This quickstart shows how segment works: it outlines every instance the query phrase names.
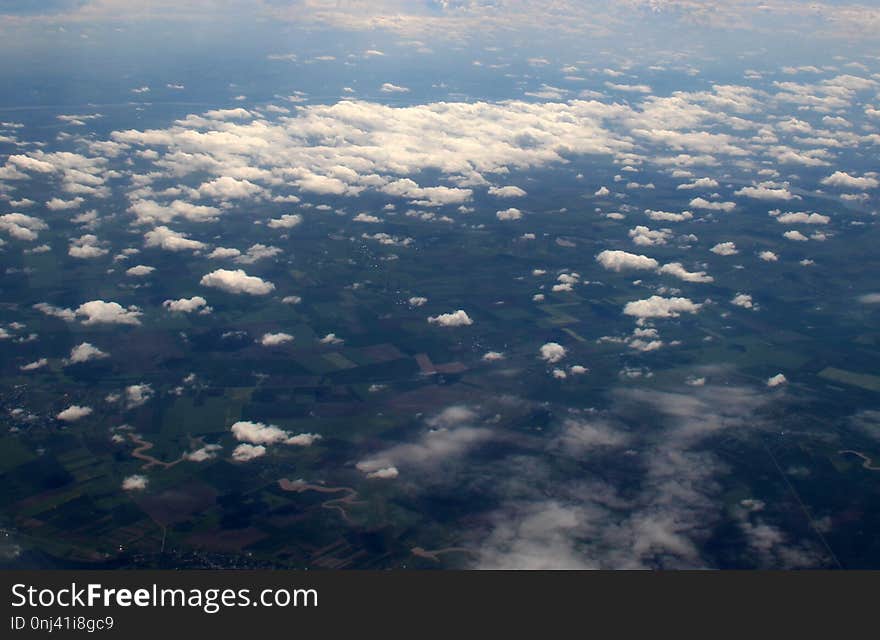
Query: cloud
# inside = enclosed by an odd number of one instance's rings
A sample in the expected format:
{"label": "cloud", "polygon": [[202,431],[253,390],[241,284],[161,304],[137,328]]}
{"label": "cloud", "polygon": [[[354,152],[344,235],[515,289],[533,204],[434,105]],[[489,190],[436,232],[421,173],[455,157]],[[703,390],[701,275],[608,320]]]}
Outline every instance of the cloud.
{"label": "cloud", "polygon": [[745,196],[753,199],[766,200],[784,200],[784,201],[801,198],[793,194],[786,187],[774,186],[762,184],[763,185],[744,187],[734,192],[734,195]]}
{"label": "cloud", "polygon": [[218,452],[223,448],[219,445],[215,444],[208,444],[193,451],[184,454],[184,458],[190,461],[199,463],[217,458]]}
{"label": "cloud", "polygon": [[752,296],[748,294],[739,293],[731,300],[731,304],[748,309],[754,308]]}
{"label": "cloud", "polygon": [[137,200],[127,209],[136,216],[135,225],[152,225],[168,223],[179,217],[191,222],[197,222],[204,223],[216,220],[221,213],[220,209],[211,206],[197,205],[181,200],[176,200],[167,205],[162,205],[152,200]]}
{"label": "cloud", "polygon": [[434,428],[449,428],[472,423],[476,420],[477,414],[474,410],[465,405],[452,405],[444,409],[437,414],[426,420],[427,424]]}
{"label": "cloud", "polygon": [[62,308],[46,303],[36,303],[32,307],[46,315],[59,318],[67,322],[75,322],[76,314],[73,310],[66,308]]}
{"label": "cloud", "polygon": [[280,218],[274,219],[270,219],[267,226],[274,229],[280,228],[287,229],[295,227],[302,223],[303,219],[302,215],[298,214],[283,214]]}
{"label": "cloud", "polygon": [[239,445],[233,450],[232,457],[236,462],[246,462],[265,455],[267,450],[265,446],[259,445],[253,445],[245,443]]}
{"label": "cloud", "polygon": [[81,304],[75,311],[76,317],[85,317],[81,322],[85,325],[106,324],[141,325],[140,317],[142,314],[137,307],[132,306],[125,308],[115,302],[106,302],[99,299]]}
{"label": "cloud", "polygon": [[26,364],[19,367],[20,370],[25,371],[32,371],[40,369],[48,365],[48,360],[45,358],[40,358],[40,359]]}
{"label": "cloud", "polygon": [[464,426],[452,428],[443,428],[427,431],[417,442],[396,445],[357,463],[356,468],[366,474],[374,473],[382,469],[393,467],[430,467],[440,464],[446,459],[463,455],[469,449],[488,440],[492,436],[488,429]]}
{"label": "cloud", "polygon": [[700,197],[692,199],[689,203],[689,207],[694,208],[708,210],[713,210],[727,212],[733,211],[736,207],[736,203],[732,202],[712,202]]}
{"label": "cloud", "polygon": [[[623,388],[612,393],[614,423],[602,416],[584,416],[566,421],[552,446],[565,451],[562,437],[570,435],[570,453],[582,461],[597,457],[603,449],[629,447],[635,463],[624,466],[625,479],[612,483],[602,474],[561,482],[542,451],[519,456],[494,471],[501,505],[489,513],[487,526],[475,534],[478,567],[491,569],[654,568],[690,568],[710,566],[702,551],[718,525],[727,522],[716,477],[723,465],[704,445],[707,437],[730,431],[740,434],[757,424],[756,411],[763,399],[751,389],[729,386],[721,387],[692,387],[685,393]],[[646,416],[651,416],[651,429],[639,429]],[[580,443],[590,452],[586,457],[577,450]]]}
{"label": "cloud", "polygon": [[381,232],[379,233],[370,234],[362,233],[361,238],[373,240],[383,245],[394,246],[410,246],[415,241],[410,237],[402,238],[396,236],[392,236],[386,233]]}
{"label": "cloud", "polygon": [[422,306],[428,302],[428,298],[419,296],[413,296],[408,299],[408,304],[413,307],[418,307]]}
{"label": "cloud", "polygon": [[260,344],[264,346],[276,346],[290,342],[294,340],[293,336],[286,333],[281,332],[277,333],[265,333],[259,340]]}
{"label": "cloud", "polygon": [[23,171],[32,171],[38,173],[47,174],[55,172],[56,168],[52,163],[40,160],[39,159],[24,155],[13,154],[8,157],[8,163]]}
{"label": "cloud", "polygon": [[384,93],[406,93],[410,91],[408,87],[399,86],[392,83],[386,82],[380,87],[380,91]]}
{"label": "cloud", "polygon": [[12,237],[16,239],[27,241],[32,241],[38,239],[39,231],[48,229],[48,225],[41,219],[19,213],[10,213],[8,214],[0,215],[0,229]]}
{"label": "cloud", "polygon": [[210,310],[210,306],[208,308],[206,299],[200,296],[194,296],[190,298],[181,298],[177,300],[165,300],[162,304],[164,308],[173,313],[190,313],[201,310],[203,312]]}
{"label": "cloud", "polygon": [[288,438],[285,442],[285,444],[295,446],[308,447],[322,439],[322,436],[318,434],[308,433],[302,433]]}
{"label": "cloud", "polygon": [[639,225],[632,229],[630,229],[628,233],[634,244],[641,246],[648,246],[665,245],[672,236],[671,231],[667,229],[653,230],[647,227]]}
{"label": "cloud", "polygon": [[266,295],[275,289],[275,285],[258,277],[247,275],[242,269],[234,270],[219,269],[203,276],[200,281],[200,285],[219,289],[232,294]]}
{"label": "cloud", "polygon": [[880,181],[873,177],[868,176],[864,177],[856,177],[841,171],[836,172],[820,181],[823,185],[843,188],[844,189],[856,189],[863,190],[874,189],[880,186]]}
{"label": "cloud", "polygon": [[687,211],[680,213],[669,212],[646,209],[645,214],[651,219],[657,221],[679,222],[689,220],[693,218],[693,214],[691,212]]}
{"label": "cloud", "polygon": [[65,200],[55,197],[46,202],[45,206],[52,211],[60,211],[74,209],[78,208],[85,200],[81,197],[76,197],[70,200]]}
{"label": "cloud", "polygon": [[783,235],[786,239],[799,242],[804,242],[809,241],[807,237],[799,231],[795,230],[789,230],[783,233]]}
{"label": "cloud", "polygon": [[308,447],[322,438],[319,434],[304,433],[291,436],[290,433],[276,426],[248,421],[240,421],[232,424],[231,431],[237,440],[254,445],[263,445],[284,444],[294,446]]}
{"label": "cloud", "polygon": [[540,357],[548,363],[553,364],[558,362],[565,358],[567,354],[567,350],[561,345],[555,342],[547,342],[539,348]]}
{"label": "cloud", "polygon": [[[610,154],[631,149],[634,144],[607,129],[603,120],[626,115],[627,107],[586,101],[553,104],[522,102],[446,102],[399,107],[360,101],[345,100],[329,105],[317,104],[300,107],[294,117],[270,121],[259,119],[240,121],[218,121],[194,115],[163,129],[115,131],[110,135],[114,144],[165,151],[154,163],[154,173],[179,179],[200,171],[250,182],[264,188],[293,184],[301,190],[323,194],[357,195],[367,189],[436,206],[459,204],[472,198],[472,190],[441,185],[421,185],[409,177],[436,171],[451,183],[488,184],[483,176],[565,162],[571,154]],[[132,196],[131,211],[140,223],[165,224],[178,215],[200,222],[218,217],[223,211],[192,204],[180,199],[164,205],[153,199],[148,189]],[[387,153],[390,144],[396,153]],[[470,143],[478,138],[480,145]]]}
{"label": "cloud", "polygon": [[558,446],[571,455],[578,456],[594,449],[622,447],[630,441],[629,435],[618,425],[613,425],[606,419],[576,419],[570,418],[563,422],[562,431],[552,446]]}
{"label": "cloud", "polygon": [[443,186],[423,187],[409,178],[402,178],[387,184],[380,189],[384,194],[412,199],[413,203],[422,206],[440,206],[458,204],[469,201],[472,196],[472,189],[451,188]]}
{"label": "cloud", "polygon": [[498,361],[503,360],[505,356],[504,353],[495,351],[488,351],[483,355],[481,359],[485,362],[494,362]]}
{"label": "cloud", "polygon": [[148,478],[145,476],[137,474],[125,477],[120,487],[125,491],[142,491],[146,489],[148,485]]}
{"label": "cloud", "polygon": [[552,290],[554,292],[567,292],[572,291],[574,286],[580,282],[580,275],[577,273],[562,273],[557,276],[558,284],[553,285]]}
{"label": "cloud", "polygon": [[142,277],[150,275],[154,270],[155,272],[155,267],[142,265],[137,265],[126,270],[126,275],[133,277]]}
{"label": "cloud", "polygon": [[830,223],[830,217],[816,213],[797,212],[778,214],[775,218],[777,222],[784,224],[799,224],[797,223],[816,225],[824,225]]}
{"label": "cloud", "polygon": [[237,249],[233,248],[217,247],[210,252],[207,256],[210,259],[223,259],[236,258],[241,256],[241,251]]}
{"label": "cloud", "polygon": [[652,90],[650,86],[642,84],[635,85],[611,83],[607,81],[604,83],[606,87],[615,91],[620,91],[630,93],[643,93],[648,94],[652,92]]}
{"label": "cloud", "polygon": [[234,178],[229,176],[223,176],[212,181],[203,183],[197,188],[198,194],[201,198],[210,198],[223,201],[239,199],[250,199],[264,194],[265,190],[261,187],[247,180]]}
{"label": "cloud", "polygon": [[502,187],[492,187],[488,189],[488,194],[501,198],[515,198],[527,196],[527,192],[519,187],[515,186],[504,186]]}
{"label": "cloud", "polygon": [[427,421],[432,428],[421,434],[415,442],[397,444],[363,459],[356,464],[356,468],[369,477],[379,477],[370,475],[392,467],[431,470],[441,467],[448,467],[450,459],[460,458],[473,448],[487,442],[492,436],[492,432],[484,428],[471,426],[476,417],[475,413],[465,406],[452,406]]}
{"label": "cloud", "polygon": [[139,407],[144,404],[154,396],[154,392],[151,385],[143,383],[127,386],[125,390],[125,400],[126,408],[131,409]]}
{"label": "cloud", "polygon": [[89,406],[71,405],[56,415],[56,419],[68,422],[74,422],[90,415],[93,411]]}
{"label": "cloud", "polygon": [[188,238],[186,234],[174,231],[165,226],[159,226],[144,234],[145,246],[150,247],[157,247],[165,250],[174,252],[183,251],[196,251],[206,248],[206,244]]}
{"label": "cloud", "polygon": [[297,178],[295,182],[301,191],[324,195],[355,195],[363,189],[357,187],[352,187],[342,180],[336,177],[324,176],[306,172],[302,172],[302,177]]}
{"label": "cloud", "polygon": [[717,255],[724,256],[730,256],[738,254],[738,251],[734,242],[723,242],[715,245],[709,250]]}
{"label": "cloud", "polygon": [[798,152],[792,149],[785,147],[778,147],[768,150],[768,154],[774,157],[778,163],[785,164],[800,164],[806,166],[816,167],[821,166],[828,166],[830,163],[820,158],[826,157],[830,154],[825,150],[821,149]]}
{"label": "cloud", "polygon": [[260,260],[271,258],[279,255],[283,251],[279,248],[258,243],[249,247],[244,254],[236,256],[233,261],[238,264],[252,264]]}
{"label": "cloud", "polygon": [[678,317],[683,313],[693,314],[698,312],[702,305],[694,303],[689,298],[677,297],[663,297],[654,295],[649,298],[630,302],[624,306],[623,314],[640,318],[671,318]]}
{"label": "cloud", "polygon": [[524,92],[524,95],[548,100],[560,100],[564,99],[566,95],[570,93],[568,90],[562,88],[556,87],[542,83],[539,89],[535,91],[528,91]]}
{"label": "cloud", "polygon": [[480,544],[479,568],[484,569],[546,570],[550,569],[567,570],[597,568],[597,564],[591,562],[578,551],[575,538],[582,534],[591,515],[578,506],[562,504],[556,499],[512,502],[501,507],[491,521],[491,531]]}
{"label": "cloud", "polygon": [[57,119],[72,126],[85,126],[88,121],[98,119],[103,116],[100,114],[87,114],[75,115],[61,114],[56,116]]}
{"label": "cloud", "polygon": [[221,120],[248,120],[253,118],[253,114],[249,111],[238,106],[237,108],[212,110],[205,113],[205,116],[212,119]]}
{"label": "cloud", "polygon": [[596,256],[596,259],[604,268],[618,272],[625,270],[653,270],[658,268],[659,264],[655,259],[639,254],[634,254],[619,250],[604,250]]}
{"label": "cloud", "polygon": [[460,309],[454,312],[442,314],[428,318],[428,322],[432,324],[437,324],[446,327],[455,327],[472,325],[473,321],[464,310]]}
{"label": "cloud", "polygon": [[714,179],[705,177],[697,179],[690,183],[681,184],[676,187],[679,190],[704,189],[713,189],[718,187],[719,185],[718,181]]}
{"label": "cloud", "polygon": [[512,207],[504,210],[500,210],[496,212],[496,216],[499,220],[508,221],[517,220],[521,219],[523,215],[521,211],[518,209]]}
{"label": "cloud", "polygon": [[871,293],[862,295],[858,297],[859,302],[863,304],[880,304],[880,293]]}
{"label": "cloud", "polygon": [[84,342],[71,349],[69,358],[66,359],[66,363],[73,364],[82,363],[97,359],[109,358],[108,354],[92,344],[88,342]]}
{"label": "cloud", "polygon": [[72,257],[83,259],[90,259],[100,257],[109,253],[109,250],[99,246],[99,240],[95,235],[87,234],[77,238],[71,239],[71,244],[67,253]]}
{"label": "cloud", "polygon": [[[500,6],[494,1],[439,1],[428,5],[397,0],[376,0],[372,2],[303,2],[279,1],[260,3],[203,0],[183,4],[161,0],[140,3],[84,0],[20,0],[5,3],[0,14],[14,24],[114,24],[122,20],[134,26],[160,16],[176,24],[204,23],[207,14],[214,20],[232,23],[246,17],[255,21],[315,29],[328,28],[358,33],[358,39],[367,37],[403,43],[414,51],[430,53],[433,46],[501,38],[559,42],[591,40],[621,35],[620,25],[637,27],[640,33],[667,35],[672,31],[707,36],[733,26],[751,38],[787,40],[808,31],[821,40],[841,38],[858,43],[873,41],[880,14],[870,3],[840,2],[818,2],[805,7],[787,2],[714,2],[709,5],[691,0],[637,0],[616,5],[582,0],[531,1],[509,0]],[[552,64],[549,54],[538,54],[525,60],[529,66],[541,69]],[[282,50],[266,55],[270,61],[298,61],[297,54]],[[818,73],[809,65],[782,67],[782,73]],[[358,59],[376,56],[379,52],[355,50],[348,57]],[[336,60],[333,55],[312,56],[307,62]],[[644,54],[659,65],[666,60],[652,52]],[[605,74],[617,78],[625,73],[607,68]],[[568,64],[562,71],[574,74],[576,67]],[[683,59],[680,64],[688,71],[694,71]],[[646,34],[643,46],[652,40]],[[627,60],[626,71],[633,73]]]}
{"label": "cloud", "polygon": [[270,444],[275,444],[284,442],[290,437],[289,433],[275,426],[262,423],[257,423],[249,421],[240,421],[235,423],[231,427],[231,432],[237,440],[253,444],[265,445]]}
{"label": "cloud", "polygon": [[367,473],[366,477],[373,479],[393,479],[399,477],[399,472],[397,468],[393,466],[387,467],[378,469],[374,471]]}
{"label": "cloud", "polygon": [[669,263],[664,265],[659,269],[659,273],[670,275],[685,281],[695,283],[709,283],[714,282],[714,278],[702,271],[696,272],[690,272],[685,269],[681,263]]}
{"label": "cloud", "polygon": [[767,379],[766,384],[769,387],[775,387],[783,385],[787,383],[787,378],[781,373],[779,373]]}
{"label": "cloud", "polygon": [[767,250],[760,252],[759,257],[762,260],[768,262],[774,262],[778,261],[778,256],[774,252]]}

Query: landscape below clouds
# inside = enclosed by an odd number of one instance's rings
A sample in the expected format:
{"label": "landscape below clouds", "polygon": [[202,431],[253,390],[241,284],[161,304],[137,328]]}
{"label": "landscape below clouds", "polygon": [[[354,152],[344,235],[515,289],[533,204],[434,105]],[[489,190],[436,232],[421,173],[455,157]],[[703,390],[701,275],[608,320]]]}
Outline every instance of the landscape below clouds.
{"label": "landscape below clouds", "polygon": [[81,0],[0,7],[4,88],[0,97],[0,527],[9,532],[0,563],[7,567],[428,569],[873,568],[880,566],[876,478],[880,456],[877,210],[880,191],[880,57],[876,55],[878,10],[849,3],[709,3],[684,0],[620,2],[129,2]]}

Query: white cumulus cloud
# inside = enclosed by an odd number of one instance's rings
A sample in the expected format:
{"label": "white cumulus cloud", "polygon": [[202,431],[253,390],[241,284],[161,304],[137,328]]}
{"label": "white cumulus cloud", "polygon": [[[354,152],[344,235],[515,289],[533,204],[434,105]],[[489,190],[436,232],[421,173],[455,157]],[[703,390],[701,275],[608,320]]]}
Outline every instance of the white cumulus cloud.
{"label": "white cumulus cloud", "polygon": [[539,348],[540,357],[547,362],[552,364],[560,361],[567,356],[567,350],[561,345],[555,342],[547,342]]}
{"label": "white cumulus cloud", "polygon": [[266,447],[261,445],[253,445],[244,443],[239,445],[233,450],[232,457],[235,461],[244,462],[266,455]]}
{"label": "white cumulus cloud", "polygon": [[447,327],[455,327],[471,325],[474,324],[472,320],[464,310],[459,309],[454,312],[441,314],[436,316],[429,317],[427,322]]}
{"label": "white cumulus cloud", "polygon": [[82,323],[86,325],[105,324],[138,325],[142,324],[139,318],[142,314],[137,307],[131,306],[126,308],[115,302],[107,302],[100,300],[94,300],[81,304],[75,311],[76,317],[83,317]]}
{"label": "white cumulus cloud", "polygon": [[266,295],[275,289],[275,285],[256,276],[250,276],[240,269],[234,270],[219,269],[203,276],[200,281],[200,285],[219,289],[232,294]]}
{"label": "white cumulus cloud", "polygon": [[154,270],[155,272],[155,267],[142,265],[137,265],[126,270],[126,275],[133,277],[142,277],[150,275]]}
{"label": "white cumulus cloud", "polygon": [[63,421],[69,422],[73,422],[90,415],[93,411],[89,406],[71,405],[70,406],[57,414],[56,418]]}
{"label": "white cumulus cloud", "polygon": [[724,256],[730,256],[738,254],[738,251],[734,242],[723,242],[715,245],[709,250],[717,255]]}
{"label": "white cumulus cloud", "polygon": [[293,336],[286,333],[281,332],[277,333],[265,333],[259,340],[260,344],[264,346],[276,346],[290,342],[294,340]]}
{"label": "white cumulus cloud", "polygon": [[604,250],[596,256],[596,259],[604,268],[618,272],[625,270],[653,270],[658,268],[659,264],[655,259],[639,254],[635,254],[620,250]]}
{"label": "white cumulus cloud", "polygon": [[124,478],[121,485],[121,488],[126,491],[140,491],[145,490],[148,485],[148,478],[140,474],[136,474]]}
{"label": "white cumulus cloud", "polygon": [[671,275],[684,281],[696,283],[710,283],[714,281],[714,278],[703,271],[695,272],[690,272],[685,269],[681,263],[668,263],[659,269],[659,273],[664,274]]}
{"label": "white cumulus cloud", "polygon": [[831,175],[821,180],[821,184],[828,186],[838,187],[846,189],[856,189],[863,190],[874,189],[880,186],[880,181],[876,178],[868,176],[862,177],[857,177],[841,171],[837,171]]}
{"label": "white cumulus cloud", "polygon": [[166,226],[159,226],[144,234],[145,246],[160,248],[165,250],[174,252],[181,251],[196,251],[206,248],[205,244],[199,241],[189,239],[186,234],[174,231]]}
{"label": "white cumulus cloud", "polygon": [[523,215],[521,211],[518,209],[512,207],[504,210],[500,210],[496,212],[496,216],[499,220],[508,221],[518,220],[522,218]]}
{"label": "white cumulus cloud", "polygon": [[73,364],[87,362],[91,360],[107,358],[108,354],[92,344],[88,342],[84,342],[71,349],[70,356],[67,358],[66,363]]}
{"label": "white cumulus cloud", "polygon": [[775,387],[783,385],[787,383],[787,378],[781,373],[779,373],[767,379],[766,384],[769,387]]}
{"label": "white cumulus cloud", "polygon": [[200,296],[194,296],[190,298],[181,298],[177,300],[166,300],[162,303],[164,308],[174,313],[191,313],[196,311],[208,309],[206,299]]}
{"label": "white cumulus cloud", "polygon": [[269,220],[267,226],[274,229],[287,229],[295,227],[302,223],[303,217],[299,214],[285,214],[278,218]]}
{"label": "white cumulus cloud", "polygon": [[655,295],[648,298],[630,302],[625,305],[623,313],[627,315],[639,318],[666,318],[677,317],[684,313],[694,314],[699,311],[702,305],[692,302],[689,298],[679,297],[664,297]]}

